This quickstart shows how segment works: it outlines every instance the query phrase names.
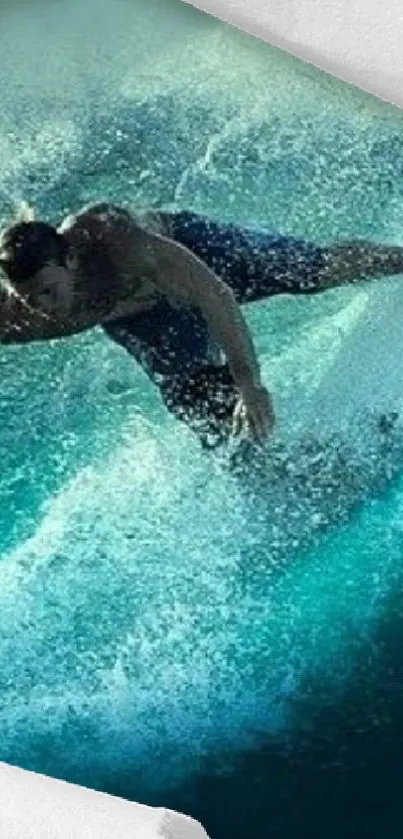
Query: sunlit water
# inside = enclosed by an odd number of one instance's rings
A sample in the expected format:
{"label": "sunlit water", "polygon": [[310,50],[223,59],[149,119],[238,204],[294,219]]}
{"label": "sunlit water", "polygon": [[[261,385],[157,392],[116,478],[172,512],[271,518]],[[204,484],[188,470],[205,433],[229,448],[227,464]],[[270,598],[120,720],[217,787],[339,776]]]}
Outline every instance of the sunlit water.
{"label": "sunlit water", "polygon": [[[369,316],[388,306],[393,315],[399,302],[398,280],[381,285],[368,309],[368,290],[342,290],[318,299],[280,299],[248,310],[267,378],[279,396],[280,431],[266,465],[238,481],[219,461],[204,456],[189,433],[166,416],[154,391],[129,357],[98,332],[52,345],[1,350],[0,437],[2,445],[0,607],[0,758],[147,801],[172,801],[222,832],[246,819],[241,799],[233,825],[224,797],[243,785],[258,811],[269,787],[271,801],[261,818],[273,819],[273,835],[285,835],[284,819],[299,799],[269,753],[264,764],[272,773],[259,785],[264,769],[254,761],[235,771],[240,753],[252,755],[263,743],[288,757],[306,737],[316,740],[315,721],[348,695],[363,661],[362,710],[379,727],[388,695],[369,713],[368,690],[377,695],[384,678],[380,625],[391,634],[401,612],[398,597],[402,582],[403,498],[399,477],[403,454],[399,425],[386,436],[378,424],[380,412],[400,408],[399,360],[390,355],[399,337],[399,319],[377,325],[374,356],[368,338]],[[0,193],[3,218],[22,197],[54,219],[98,197],[194,208],[221,218],[271,227],[323,241],[344,236],[369,236],[400,241],[403,194],[402,118],[397,112],[172,0],[82,0],[17,6],[0,11],[0,77],[3,98],[0,134]],[[198,786],[198,798],[183,786],[219,777],[224,765],[232,780]],[[363,352],[357,350],[354,327],[363,322]],[[396,695],[397,660],[386,671]],[[324,767],[337,764],[330,741]]]}

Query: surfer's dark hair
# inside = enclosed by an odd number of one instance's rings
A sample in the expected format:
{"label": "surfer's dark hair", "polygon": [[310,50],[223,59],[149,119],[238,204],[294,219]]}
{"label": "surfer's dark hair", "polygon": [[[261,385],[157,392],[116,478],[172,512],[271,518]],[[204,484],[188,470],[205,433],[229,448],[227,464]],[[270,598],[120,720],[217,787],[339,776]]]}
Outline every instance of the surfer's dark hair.
{"label": "surfer's dark hair", "polygon": [[30,279],[47,264],[54,262],[59,265],[65,265],[67,247],[63,237],[53,226],[47,223],[38,221],[19,221],[9,226],[2,234],[0,240],[0,266],[7,277],[13,284],[20,284]]}

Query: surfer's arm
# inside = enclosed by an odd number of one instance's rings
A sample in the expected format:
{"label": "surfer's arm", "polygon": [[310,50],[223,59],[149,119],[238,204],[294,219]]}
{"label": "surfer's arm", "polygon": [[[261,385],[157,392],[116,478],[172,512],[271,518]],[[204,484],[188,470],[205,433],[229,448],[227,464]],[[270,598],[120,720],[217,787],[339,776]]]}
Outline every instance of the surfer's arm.
{"label": "surfer's arm", "polygon": [[160,235],[148,233],[146,248],[150,256],[155,282],[160,292],[175,304],[199,309],[204,317],[213,341],[221,348],[225,355],[236,385],[239,390],[248,415],[249,424],[257,437],[264,438],[274,422],[273,412],[269,397],[261,382],[260,368],[252,337],[241,310],[230,288],[223,282],[200,260],[184,247]]}
{"label": "surfer's arm", "polygon": [[319,275],[319,290],[330,288],[403,273],[403,247],[369,242],[362,239],[337,243],[324,249],[325,264]]}

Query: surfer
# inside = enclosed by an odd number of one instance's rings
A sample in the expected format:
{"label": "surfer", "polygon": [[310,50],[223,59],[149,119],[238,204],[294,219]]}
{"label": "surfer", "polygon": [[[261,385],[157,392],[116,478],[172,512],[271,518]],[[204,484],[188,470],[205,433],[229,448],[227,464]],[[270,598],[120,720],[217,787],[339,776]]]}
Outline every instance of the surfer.
{"label": "surfer", "polygon": [[196,432],[206,448],[228,440],[232,432],[246,426],[253,437],[263,442],[275,424],[272,399],[262,383],[255,348],[240,306],[280,294],[315,294],[339,286],[373,278],[403,273],[403,247],[354,240],[322,247],[305,240],[215,221],[193,212],[134,211],[107,203],[98,203],[68,217],[58,228],[36,219],[29,207],[0,234],[0,264],[5,280],[0,291],[0,342],[7,344],[49,340],[69,336],[100,325],[107,335],[130,353],[158,387],[166,407]]}

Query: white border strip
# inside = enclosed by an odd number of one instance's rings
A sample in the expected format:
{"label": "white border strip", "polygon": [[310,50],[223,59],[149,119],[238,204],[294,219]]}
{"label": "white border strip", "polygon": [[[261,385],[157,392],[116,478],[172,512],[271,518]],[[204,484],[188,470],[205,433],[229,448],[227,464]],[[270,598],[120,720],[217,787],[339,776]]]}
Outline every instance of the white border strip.
{"label": "white border strip", "polygon": [[0,836],[4,839],[208,839],[207,833],[198,822],[181,814],[161,808],[155,808],[107,795],[5,764],[0,762]]}
{"label": "white border strip", "polygon": [[343,80],[398,106],[403,107],[403,6],[401,0],[389,0],[384,4],[377,0],[185,0],[203,11],[207,12],[302,59]]}

